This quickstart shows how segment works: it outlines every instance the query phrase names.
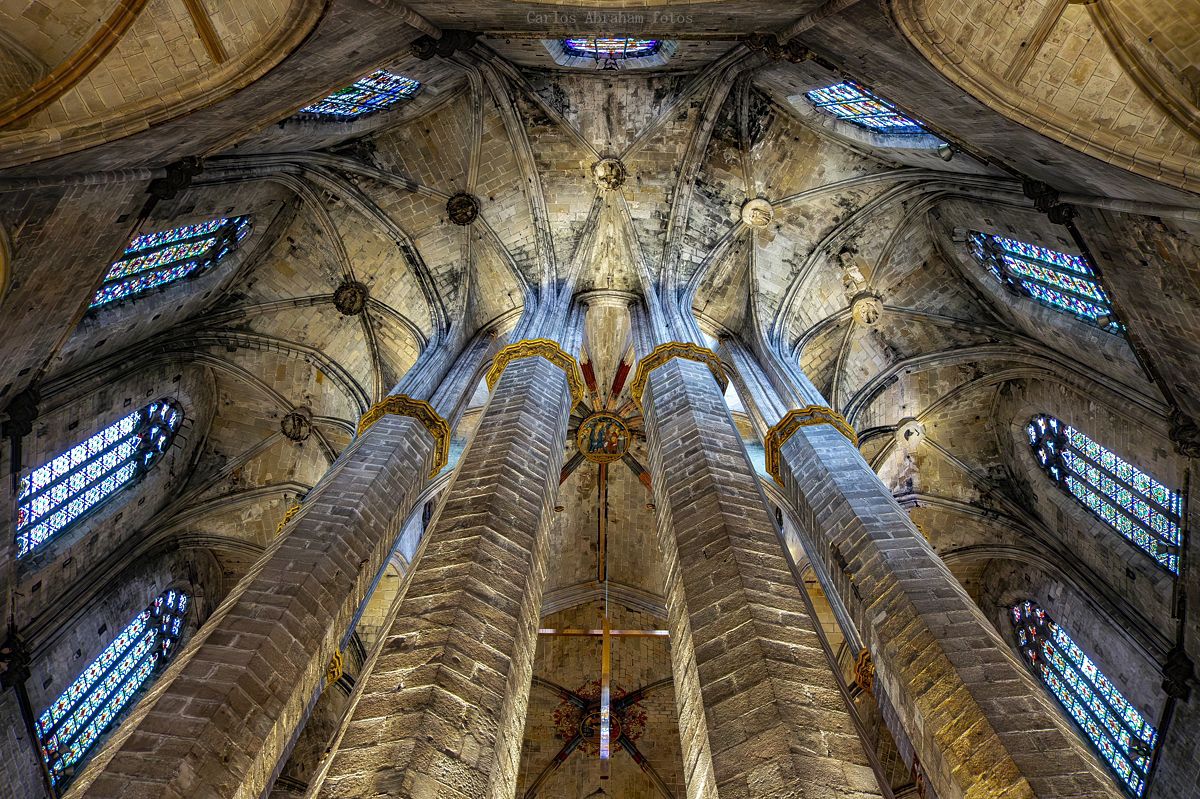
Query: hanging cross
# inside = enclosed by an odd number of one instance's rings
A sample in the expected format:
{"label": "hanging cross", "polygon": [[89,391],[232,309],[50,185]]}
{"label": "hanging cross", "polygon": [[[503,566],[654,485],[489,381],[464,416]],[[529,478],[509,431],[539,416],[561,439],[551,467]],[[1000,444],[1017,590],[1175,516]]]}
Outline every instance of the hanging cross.
{"label": "hanging cross", "polygon": [[609,779],[611,731],[611,637],[668,637],[668,630],[611,630],[609,617],[605,615],[602,621],[602,629],[546,628],[539,628],[539,635],[556,636],[598,636],[602,638],[600,716],[600,779],[604,780]]}

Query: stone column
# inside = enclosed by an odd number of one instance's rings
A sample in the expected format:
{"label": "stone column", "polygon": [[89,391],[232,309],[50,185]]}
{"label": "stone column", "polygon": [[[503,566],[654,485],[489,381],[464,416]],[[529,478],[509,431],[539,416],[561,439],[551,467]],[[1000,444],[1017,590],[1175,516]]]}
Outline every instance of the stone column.
{"label": "stone column", "polygon": [[[876,679],[892,703],[920,761],[925,776],[939,796],[1114,797],[1121,795],[1097,760],[959,584],[857,450],[857,437],[842,417],[825,407],[823,398],[802,374],[777,362],[773,374],[788,375],[794,394],[811,403],[807,408],[791,410],[766,434],[767,466],[793,504],[812,541],[810,557],[822,561],[873,660]],[[773,407],[793,405],[765,392],[763,380],[747,381],[766,393],[754,401]]]}
{"label": "stone column", "polygon": [[877,797],[881,793],[829,666],[782,551],[781,541],[723,398],[723,374],[713,353],[690,344],[664,344],[640,361],[631,389],[643,408],[647,425],[659,540],[665,563],[669,622],[689,797]]}
{"label": "stone column", "polygon": [[570,410],[584,395],[576,363],[552,343],[523,341],[502,350],[490,375],[491,397],[443,504],[426,535],[367,676],[362,680],[340,740],[309,796],[337,799],[376,797],[511,799],[514,792],[546,570],[547,534],[558,486]]}
{"label": "stone column", "polygon": [[[281,528],[281,533],[196,635],[70,787],[66,796],[114,799],[259,797],[287,749],[375,576],[389,556],[400,527],[429,478],[444,465],[449,441],[449,428],[430,404],[398,393],[373,406],[361,420],[357,436]],[[481,358],[484,345],[468,347],[462,358]],[[443,398],[450,408],[458,398]]]}

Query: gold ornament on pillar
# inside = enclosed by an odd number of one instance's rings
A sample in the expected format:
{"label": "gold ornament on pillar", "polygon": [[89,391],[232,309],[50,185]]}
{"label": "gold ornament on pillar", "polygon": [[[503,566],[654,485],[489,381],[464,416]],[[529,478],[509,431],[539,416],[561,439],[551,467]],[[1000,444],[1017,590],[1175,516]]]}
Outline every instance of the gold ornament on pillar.
{"label": "gold ornament on pillar", "polygon": [[854,681],[865,693],[873,693],[874,665],[868,650],[864,648],[860,652],[857,657],[854,669]]}
{"label": "gold ornament on pillar", "polygon": [[444,467],[448,459],[448,446],[450,438],[450,430],[447,422],[440,417],[428,402],[413,399],[405,395],[391,395],[375,404],[361,417],[357,427],[356,435],[361,435],[377,420],[388,414],[412,417],[423,425],[435,442],[434,461],[428,477],[432,478]]}
{"label": "gold ornament on pillar", "polygon": [[823,406],[810,405],[803,408],[790,410],[778,423],[768,430],[764,442],[766,469],[779,485],[784,486],[780,474],[780,454],[782,446],[801,426],[830,425],[840,432],[857,448],[858,444],[857,434],[844,417],[831,409]]}
{"label": "gold ornament on pillar", "polygon": [[302,506],[298,503],[288,508],[283,518],[277,526],[275,532],[276,537],[282,532],[284,528],[298,512]]}
{"label": "gold ornament on pillar", "polygon": [[327,688],[340,680],[344,673],[343,661],[343,657],[340,651],[336,651],[328,664],[325,679],[325,687]]}
{"label": "gold ornament on pillar", "polygon": [[572,397],[572,408],[584,399],[585,387],[577,361],[561,349],[556,341],[545,339],[526,339],[507,345],[496,355],[492,365],[486,376],[486,380],[489,391],[493,389],[509,362],[526,357],[542,357],[565,371]]}
{"label": "gold ornament on pillar", "polygon": [[726,389],[728,382],[717,356],[710,350],[691,343],[668,342],[655,347],[653,351],[638,361],[635,376],[630,385],[631,396],[639,409],[644,411],[642,404],[642,397],[651,371],[663,365],[673,358],[681,358],[698,362],[708,366],[723,393]]}

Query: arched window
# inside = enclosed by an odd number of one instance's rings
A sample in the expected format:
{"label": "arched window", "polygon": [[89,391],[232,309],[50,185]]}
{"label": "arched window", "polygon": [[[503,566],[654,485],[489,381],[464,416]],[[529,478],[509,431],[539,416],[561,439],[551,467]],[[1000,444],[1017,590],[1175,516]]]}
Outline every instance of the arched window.
{"label": "arched window", "polygon": [[1043,609],[1027,601],[1012,608],[1012,618],[1025,659],[1070,715],[1082,729],[1133,794],[1140,797],[1144,793],[1146,776],[1157,737],[1156,731],[1119,692],[1062,628],[1050,619]]}
{"label": "arched window", "polygon": [[160,673],[176,649],[189,604],[189,595],[173,589],[162,593],[123,630],[36,721],[41,749],[53,783],[58,785],[73,775],[75,766],[145,685]]}
{"label": "arched window", "polygon": [[971,247],[976,257],[1003,285],[1019,294],[1033,298],[1057,310],[1069,312],[1110,332],[1120,331],[1106,293],[1094,280],[1094,274],[1084,258],[994,235],[975,232],[970,235]]}
{"label": "arched window", "polygon": [[348,121],[373,112],[383,110],[400,101],[410,98],[416,94],[421,84],[417,81],[381,70],[367,76],[311,105],[302,108],[299,112],[327,117],[340,121]]}
{"label": "arched window", "polygon": [[890,104],[851,82],[846,82],[807,92],[806,96],[815,107],[861,127],[878,133],[907,135],[928,133],[920,123],[902,115]]}
{"label": "arched window", "polygon": [[234,249],[250,230],[249,217],[216,218],[202,223],[136,237],[129,244],[122,258],[111,266],[100,289],[96,293],[90,307],[95,307],[142,292],[189,275],[199,274]]}
{"label": "arched window", "polygon": [[563,40],[563,51],[570,56],[594,59],[598,61],[645,57],[658,52],[660,40],[623,38],[570,38]]}
{"label": "arched window", "polygon": [[1029,441],[1039,463],[1052,479],[1085,506],[1169,570],[1178,573],[1182,497],[1072,427],[1051,416],[1042,414],[1033,418],[1026,428]]}
{"label": "arched window", "polygon": [[22,478],[18,484],[16,538],[19,557],[27,554],[148,470],[170,446],[183,417],[182,412],[169,400],[161,400],[129,414]]}

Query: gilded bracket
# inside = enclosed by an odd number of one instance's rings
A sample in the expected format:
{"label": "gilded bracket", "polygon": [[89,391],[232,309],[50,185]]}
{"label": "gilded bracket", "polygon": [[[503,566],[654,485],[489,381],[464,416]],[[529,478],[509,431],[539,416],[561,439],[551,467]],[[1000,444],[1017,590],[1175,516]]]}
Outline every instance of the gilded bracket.
{"label": "gilded bracket", "polygon": [[413,399],[405,395],[391,395],[373,405],[361,418],[357,427],[356,435],[362,435],[373,423],[387,414],[406,416],[412,417],[424,426],[435,442],[434,462],[428,477],[433,478],[447,463],[450,438],[450,431],[448,423],[440,417],[428,402]]}
{"label": "gilded bracket", "polygon": [[562,368],[566,374],[572,397],[572,409],[583,400],[585,391],[584,383],[576,360],[561,349],[556,341],[545,339],[526,339],[507,345],[497,354],[489,371],[486,376],[486,381],[489,391],[493,389],[509,362],[526,357],[541,357]]}
{"label": "gilded bracket", "polygon": [[764,441],[766,469],[780,486],[784,485],[780,476],[780,452],[783,445],[800,427],[827,424],[838,430],[857,448],[858,444],[857,434],[843,416],[829,408],[815,405],[810,405],[803,408],[791,410],[775,425],[768,430]]}
{"label": "gilded bracket", "polygon": [[343,677],[344,673],[344,666],[342,653],[339,651],[335,651],[327,668],[325,676],[325,688],[327,689]]}
{"label": "gilded bracket", "polygon": [[875,671],[874,665],[868,650],[864,648],[860,652],[857,657],[854,669],[854,681],[863,691],[869,694],[873,694],[873,686]]}
{"label": "gilded bracket", "polygon": [[638,361],[635,377],[630,385],[631,396],[638,408],[642,410],[642,398],[650,372],[674,358],[681,358],[701,363],[708,366],[723,393],[726,389],[728,382],[717,356],[710,350],[691,343],[669,342],[656,346],[653,351]]}
{"label": "gilded bracket", "polygon": [[275,537],[278,537],[285,527],[297,513],[301,509],[301,505],[298,503],[288,508],[283,518],[277,526],[275,532]]}

